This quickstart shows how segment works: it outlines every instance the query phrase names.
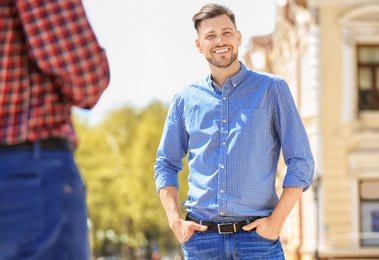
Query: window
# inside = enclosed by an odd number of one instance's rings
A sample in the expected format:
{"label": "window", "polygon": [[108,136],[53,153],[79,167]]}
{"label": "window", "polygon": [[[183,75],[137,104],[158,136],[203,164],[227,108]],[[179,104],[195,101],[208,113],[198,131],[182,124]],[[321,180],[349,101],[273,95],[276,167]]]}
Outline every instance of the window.
{"label": "window", "polygon": [[358,52],[357,50],[358,58],[358,74],[357,72],[358,80],[359,106],[359,111],[366,111],[379,110],[379,45],[358,45]]}
{"label": "window", "polygon": [[379,188],[379,180],[365,180],[360,182],[360,200],[361,208],[360,212],[361,234],[361,246],[379,246]]}

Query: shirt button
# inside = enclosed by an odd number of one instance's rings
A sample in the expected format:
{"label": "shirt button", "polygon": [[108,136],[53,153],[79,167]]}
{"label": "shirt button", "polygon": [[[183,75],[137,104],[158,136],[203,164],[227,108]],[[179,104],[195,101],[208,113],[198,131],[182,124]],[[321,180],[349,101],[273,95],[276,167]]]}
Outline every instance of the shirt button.
{"label": "shirt button", "polygon": [[226,97],[223,97],[223,100],[226,100]]}
{"label": "shirt button", "polygon": [[224,193],[224,190],[220,190],[220,193]]}
{"label": "shirt button", "polygon": [[234,83],[233,86],[236,87],[238,85]]}
{"label": "shirt button", "polygon": [[72,187],[70,185],[66,185],[64,186],[64,190],[66,193],[70,193],[72,191]]}
{"label": "shirt button", "polygon": [[224,169],[224,165],[219,166],[223,169]]}
{"label": "shirt button", "polygon": [[224,215],[224,212],[220,212],[220,215]]}
{"label": "shirt button", "polygon": [[224,118],[223,123],[226,123],[226,120]]}
{"label": "shirt button", "polygon": [[224,143],[223,141],[222,145],[226,145],[225,141]]}

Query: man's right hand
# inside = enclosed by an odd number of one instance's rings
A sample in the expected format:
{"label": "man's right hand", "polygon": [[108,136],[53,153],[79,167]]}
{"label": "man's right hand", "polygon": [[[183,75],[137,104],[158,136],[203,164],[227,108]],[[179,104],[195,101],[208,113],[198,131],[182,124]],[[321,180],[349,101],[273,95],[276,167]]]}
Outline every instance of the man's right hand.
{"label": "man's right hand", "polygon": [[177,221],[175,221],[171,227],[176,237],[181,244],[183,244],[189,240],[196,231],[202,232],[206,231],[208,227],[203,225],[198,224],[191,221],[186,221],[181,219]]}
{"label": "man's right hand", "polygon": [[178,201],[178,189],[174,186],[168,186],[160,189],[159,192],[160,198],[168,218],[169,224],[179,242],[182,244],[189,240],[196,230],[202,232],[206,231],[208,227],[189,221],[184,220],[180,217],[180,213]]}

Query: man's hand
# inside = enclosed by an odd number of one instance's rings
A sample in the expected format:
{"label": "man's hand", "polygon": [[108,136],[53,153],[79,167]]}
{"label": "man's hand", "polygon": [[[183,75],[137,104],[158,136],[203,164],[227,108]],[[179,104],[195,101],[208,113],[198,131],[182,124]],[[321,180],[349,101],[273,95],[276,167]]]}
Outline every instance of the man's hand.
{"label": "man's hand", "polygon": [[172,186],[166,186],[168,187],[161,188],[159,192],[162,203],[168,218],[169,224],[179,242],[182,244],[186,242],[193,235],[195,231],[203,232],[207,230],[207,226],[200,225],[191,221],[186,221],[181,218],[180,213],[178,202],[178,192],[176,187]]}
{"label": "man's hand", "polygon": [[243,227],[244,230],[248,231],[256,228],[256,232],[263,237],[270,239],[278,239],[280,233],[285,221],[293,207],[300,197],[302,193],[303,189],[301,188],[284,188],[282,194],[276,207],[272,213],[269,217],[259,219]]}
{"label": "man's hand", "polygon": [[278,225],[273,221],[271,216],[263,218],[259,219],[258,219],[253,222],[248,224],[243,227],[243,230],[248,231],[252,231],[255,227],[257,234],[258,234],[263,237],[271,240],[275,240],[279,238],[280,232],[282,227]]}
{"label": "man's hand", "polygon": [[181,219],[174,222],[171,227],[176,237],[181,244],[182,244],[189,240],[196,231],[198,231],[203,232],[207,230],[207,226],[202,225],[195,223],[191,221],[186,221]]}

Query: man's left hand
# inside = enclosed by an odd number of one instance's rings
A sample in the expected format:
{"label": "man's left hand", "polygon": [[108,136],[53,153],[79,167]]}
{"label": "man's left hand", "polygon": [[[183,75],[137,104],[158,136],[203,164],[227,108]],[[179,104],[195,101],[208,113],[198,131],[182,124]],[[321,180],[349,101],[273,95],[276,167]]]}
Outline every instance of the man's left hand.
{"label": "man's left hand", "polygon": [[248,231],[255,229],[257,233],[258,234],[263,237],[271,240],[275,240],[279,238],[281,227],[280,227],[272,220],[271,216],[267,217],[258,219],[253,222],[248,224],[243,227],[243,230]]}

